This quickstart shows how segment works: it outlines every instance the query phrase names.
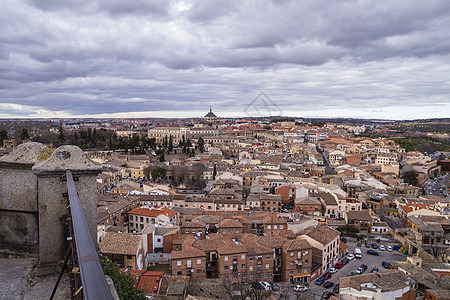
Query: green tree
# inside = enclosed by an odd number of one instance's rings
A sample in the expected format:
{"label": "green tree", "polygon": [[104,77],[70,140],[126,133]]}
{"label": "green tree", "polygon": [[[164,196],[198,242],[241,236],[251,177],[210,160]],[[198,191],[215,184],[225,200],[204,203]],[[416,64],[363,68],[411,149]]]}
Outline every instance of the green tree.
{"label": "green tree", "polygon": [[405,183],[408,183],[412,185],[417,186],[419,182],[418,177],[418,172],[414,170],[410,171],[408,171],[404,173],[402,177]]}
{"label": "green tree", "polygon": [[62,126],[62,122],[60,122],[58,132],[58,141],[61,143],[65,141],[65,136],[64,131]]}
{"label": "green tree", "polygon": [[155,181],[159,178],[165,178],[166,174],[166,169],[159,167],[155,167],[151,172],[151,176],[154,181]]}
{"label": "green tree", "polygon": [[173,150],[173,139],[171,134],[169,138],[168,153],[171,153]]}
{"label": "green tree", "polygon": [[19,136],[22,141],[30,138],[30,137],[28,133],[27,129],[23,128],[20,133],[20,136]]}
{"label": "green tree", "polygon": [[217,169],[216,164],[214,164],[213,171],[213,179],[214,181],[217,174]]}
{"label": "green tree", "polygon": [[198,142],[199,149],[202,154],[204,151],[204,141],[202,137],[199,137]]}
{"label": "green tree", "polygon": [[160,155],[159,160],[160,162],[164,162],[165,160],[165,156],[163,150]]}
{"label": "green tree", "polygon": [[0,147],[3,147],[3,141],[7,139],[8,139],[8,135],[6,130],[2,129],[0,131]]}
{"label": "green tree", "polygon": [[145,293],[136,289],[135,286],[135,281],[129,273],[120,272],[119,266],[110,261],[109,257],[102,256],[101,261],[105,275],[110,276],[114,283],[117,292],[120,299],[140,300],[145,300],[146,298]]}

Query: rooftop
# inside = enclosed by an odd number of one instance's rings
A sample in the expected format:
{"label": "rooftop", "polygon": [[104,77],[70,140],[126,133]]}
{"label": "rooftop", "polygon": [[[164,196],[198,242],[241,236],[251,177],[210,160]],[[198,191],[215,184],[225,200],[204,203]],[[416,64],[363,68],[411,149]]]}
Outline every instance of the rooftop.
{"label": "rooftop", "polygon": [[141,236],[137,235],[133,235],[128,233],[121,233],[107,232],[104,238],[99,244],[100,252],[105,253],[109,253],[129,255],[136,255],[141,241]]}

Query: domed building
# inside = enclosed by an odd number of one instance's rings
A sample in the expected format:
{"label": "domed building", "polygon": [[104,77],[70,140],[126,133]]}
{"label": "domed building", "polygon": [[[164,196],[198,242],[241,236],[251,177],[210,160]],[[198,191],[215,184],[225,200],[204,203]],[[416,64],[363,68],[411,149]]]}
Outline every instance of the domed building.
{"label": "domed building", "polygon": [[210,107],[210,111],[203,117],[202,122],[202,123],[207,125],[211,127],[217,127],[218,119],[218,118],[213,112],[211,106]]}

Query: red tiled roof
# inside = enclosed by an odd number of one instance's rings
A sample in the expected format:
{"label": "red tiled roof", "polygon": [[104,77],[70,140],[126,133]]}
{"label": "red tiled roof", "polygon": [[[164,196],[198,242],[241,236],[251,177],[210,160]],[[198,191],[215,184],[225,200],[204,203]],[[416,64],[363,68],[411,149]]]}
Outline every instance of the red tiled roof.
{"label": "red tiled roof", "polygon": [[184,247],[183,245],[182,250],[178,251],[172,251],[171,254],[171,259],[178,259],[196,257],[201,257],[206,255],[205,252],[197,248],[191,247]]}
{"label": "red tiled roof", "polygon": [[139,207],[127,212],[130,214],[143,216],[156,217],[160,215],[164,215],[170,218],[177,214],[176,212],[168,208],[164,207],[157,209],[151,209],[144,207]]}

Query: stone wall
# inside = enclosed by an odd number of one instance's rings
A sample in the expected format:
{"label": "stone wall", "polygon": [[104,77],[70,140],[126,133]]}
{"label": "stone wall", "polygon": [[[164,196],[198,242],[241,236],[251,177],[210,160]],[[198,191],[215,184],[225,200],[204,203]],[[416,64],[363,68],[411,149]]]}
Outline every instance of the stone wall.
{"label": "stone wall", "polygon": [[8,246],[9,249],[23,249],[27,251],[35,252],[38,241],[38,214],[37,191],[37,178],[32,172],[32,167],[41,160],[45,160],[51,152],[47,147],[39,143],[27,143],[18,146],[14,151],[7,155],[0,158],[0,247]]}
{"label": "stone wall", "polygon": [[85,157],[81,149],[75,146],[61,146],[52,153],[48,148],[39,143],[27,143],[18,146],[13,152],[0,159],[0,248],[18,249],[22,247],[32,247],[33,251],[38,254],[37,274],[43,275],[59,271],[67,246],[67,223],[66,218],[69,212],[68,207],[66,170],[71,170],[79,197],[93,241],[97,242],[96,233],[97,212],[96,177],[101,171],[101,166],[95,164]]}

